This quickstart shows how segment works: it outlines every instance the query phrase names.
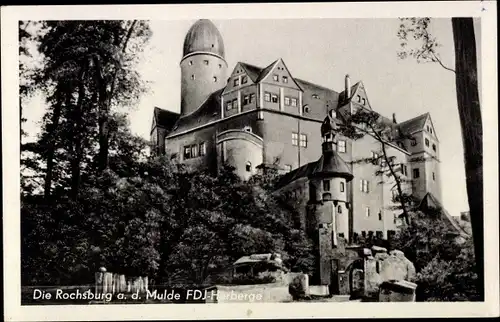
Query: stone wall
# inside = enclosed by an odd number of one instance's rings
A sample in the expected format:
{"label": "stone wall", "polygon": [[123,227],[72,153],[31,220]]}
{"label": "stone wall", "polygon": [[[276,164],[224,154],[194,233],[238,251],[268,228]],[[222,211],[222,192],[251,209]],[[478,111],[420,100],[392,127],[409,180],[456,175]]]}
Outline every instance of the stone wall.
{"label": "stone wall", "polygon": [[381,247],[373,246],[371,250],[365,249],[364,254],[365,255],[364,262],[364,296],[370,298],[378,297],[380,288],[383,282],[406,281],[413,282],[416,277],[416,272],[413,263],[407,259],[402,251],[397,250],[393,250],[388,253],[386,249]]}

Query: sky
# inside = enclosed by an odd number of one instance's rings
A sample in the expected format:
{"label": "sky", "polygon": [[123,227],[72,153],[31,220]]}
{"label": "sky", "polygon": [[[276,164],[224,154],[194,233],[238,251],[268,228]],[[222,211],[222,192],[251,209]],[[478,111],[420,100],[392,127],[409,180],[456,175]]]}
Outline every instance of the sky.
{"label": "sky", "polygon": [[[372,109],[389,118],[395,112],[398,123],[429,111],[440,143],[441,177],[443,204],[450,214],[455,216],[468,209],[461,133],[456,98],[454,74],[435,63],[419,64],[413,59],[399,60],[396,54],[400,43],[397,36],[399,19],[338,19],[269,19],[265,20],[249,19],[213,20],[223,38],[229,74],[239,60],[264,68],[278,58],[282,58],[293,76],[330,88],[339,92],[343,90],[345,74],[349,74],[352,84],[363,81]],[[153,36],[144,50],[138,70],[150,89],[140,100],[139,104],[131,108],[129,116],[132,131],[148,140],[154,106],[178,112],[180,108],[180,62],[184,37],[195,20],[155,21],[150,21]],[[433,19],[430,30],[442,45],[439,51],[443,63],[449,67],[454,68],[453,38],[450,19]],[[31,101],[27,130],[32,136],[36,133],[43,111],[41,97],[36,97]],[[475,27],[477,39],[480,39],[479,29]]]}

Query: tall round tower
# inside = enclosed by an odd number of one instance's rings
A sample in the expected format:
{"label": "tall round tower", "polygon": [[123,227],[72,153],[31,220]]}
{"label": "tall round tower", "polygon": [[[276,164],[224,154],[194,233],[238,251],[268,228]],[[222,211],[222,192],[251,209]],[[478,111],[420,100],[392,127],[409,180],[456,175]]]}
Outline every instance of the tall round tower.
{"label": "tall round tower", "polygon": [[180,63],[181,69],[181,116],[187,115],[197,110],[210,94],[224,87],[226,80],[227,64],[225,60],[225,54],[223,40],[220,33],[214,24],[210,20],[204,19],[199,20],[190,28],[185,37],[183,48],[183,56]]}

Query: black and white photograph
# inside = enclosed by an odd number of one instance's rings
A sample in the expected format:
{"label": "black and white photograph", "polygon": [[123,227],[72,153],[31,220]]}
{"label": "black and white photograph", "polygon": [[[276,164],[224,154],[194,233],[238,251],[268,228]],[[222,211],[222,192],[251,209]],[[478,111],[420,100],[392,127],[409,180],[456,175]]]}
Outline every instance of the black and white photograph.
{"label": "black and white photograph", "polygon": [[[4,301],[8,320],[76,320],[138,318],[237,318],[375,316],[397,317],[475,315],[498,316],[498,193],[496,1],[454,2],[366,3],[102,6],[2,7],[2,102],[4,277]],[[398,302],[402,310],[374,309],[366,302]]]}

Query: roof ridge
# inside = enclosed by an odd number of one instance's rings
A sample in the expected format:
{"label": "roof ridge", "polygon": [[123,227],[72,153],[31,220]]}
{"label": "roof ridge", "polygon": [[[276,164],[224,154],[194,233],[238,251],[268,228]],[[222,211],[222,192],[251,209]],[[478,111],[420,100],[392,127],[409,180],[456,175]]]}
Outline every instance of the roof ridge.
{"label": "roof ridge", "polygon": [[260,70],[264,69],[264,68],[251,64],[241,61],[238,62],[238,63],[248,66],[258,69],[262,69]]}
{"label": "roof ridge", "polygon": [[297,81],[306,83],[329,91],[333,91],[337,93],[338,93],[337,91],[331,88],[325,87],[327,86],[320,85],[316,83],[299,78],[294,77],[295,80]]}
{"label": "roof ridge", "polygon": [[408,122],[413,121],[420,118],[431,114],[428,112],[426,112],[422,114],[414,117],[402,122],[398,123],[398,125],[400,125]]}

